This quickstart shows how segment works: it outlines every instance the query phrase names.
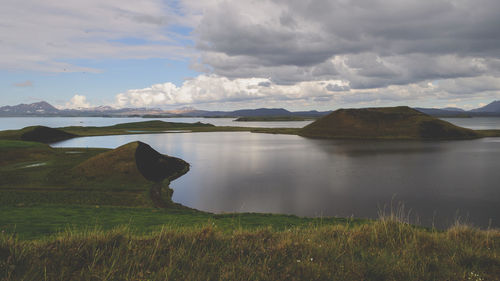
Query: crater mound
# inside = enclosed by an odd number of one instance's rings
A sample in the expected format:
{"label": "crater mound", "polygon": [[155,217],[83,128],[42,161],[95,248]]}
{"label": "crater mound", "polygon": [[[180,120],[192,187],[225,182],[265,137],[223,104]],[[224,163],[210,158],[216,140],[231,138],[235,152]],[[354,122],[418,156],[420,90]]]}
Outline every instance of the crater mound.
{"label": "crater mound", "polygon": [[450,123],[430,116],[406,106],[400,106],[398,107],[372,108],[354,109],[339,109],[319,119],[300,130],[299,134],[306,137],[321,138],[358,139],[463,139],[467,139],[480,137],[479,134],[472,130],[456,126]]}
{"label": "crater mound", "polygon": [[57,129],[52,128],[43,126],[30,126],[32,127],[27,127],[21,130],[20,139],[24,141],[32,141],[37,142],[48,143],[60,141],[77,137],[76,135]]}
{"label": "crater mound", "polygon": [[181,159],[164,155],[161,154],[152,148],[147,144],[137,141],[120,146],[110,151],[99,154],[83,162],[74,169],[76,173],[87,178],[91,178],[95,180],[108,180],[110,177],[119,179],[120,181],[137,182],[144,182],[144,180],[152,182],[161,182],[167,179],[171,181],[185,173],[189,168],[189,164]]}

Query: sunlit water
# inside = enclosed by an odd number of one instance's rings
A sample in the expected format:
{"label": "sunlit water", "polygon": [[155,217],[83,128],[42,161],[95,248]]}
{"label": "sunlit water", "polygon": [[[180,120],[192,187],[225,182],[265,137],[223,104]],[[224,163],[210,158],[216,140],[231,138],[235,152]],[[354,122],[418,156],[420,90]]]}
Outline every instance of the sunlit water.
{"label": "sunlit water", "polygon": [[92,137],[79,138],[53,144],[57,147],[104,147],[113,148],[129,142],[139,140],[147,143],[162,153],[182,158],[191,164],[191,169],[188,173],[170,184],[174,191],[173,200],[187,206],[211,212],[265,212],[295,214],[301,216],[349,216],[375,218],[382,211],[390,212],[390,205],[396,206],[403,201],[406,213],[413,222],[441,227],[450,225],[458,218],[482,227],[500,227],[500,175],[499,171],[500,147],[500,138],[487,138],[475,140],[426,142],[418,141],[342,141],[309,139],[291,135],[258,134],[245,132],[228,132],[224,133],[169,133],[165,134]]}

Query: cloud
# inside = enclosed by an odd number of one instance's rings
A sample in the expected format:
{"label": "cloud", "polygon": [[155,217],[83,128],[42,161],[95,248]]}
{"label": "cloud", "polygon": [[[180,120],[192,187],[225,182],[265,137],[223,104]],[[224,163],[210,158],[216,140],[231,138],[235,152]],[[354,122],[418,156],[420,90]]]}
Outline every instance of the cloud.
{"label": "cloud", "polygon": [[90,108],[91,106],[91,104],[87,101],[86,96],[82,95],[75,94],[70,100],[70,101],[66,103],[64,108],[69,109],[79,109]]}
{"label": "cloud", "polygon": [[23,82],[16,83],[12,84],[16,87],[33,87],[34,83],[30,80],[27,80]]}
{"label": "cloud", "polygon": [[[99,72],[99,69],[82,66],[75,61],[85,59],[135,59],[158,58],[182,58],[191,55],[192,51],[184,46],[181,40],[186,40],[185,35],[171,31],[170,27],[179,24],[188,25],[190,16],[188,12],[178,10],[159,0],[134,1],[130,0],[111,0],[107,1],[89,0],[84,2],[75,0],[61,1],[42,1],[30,0],[22,1],[8,0],[2,2],[0,13],[0,68],[10,70],[31,70],[47,72]],[[139,44],[127,44],[127,39],[138,39]]]}
{"label": "cloud", "polygon": [[[194,31],[197,49],[201,51],[201,61],[212,73],[231,78],[269,78],[275,83],[289,85],[305,81],[344,80],[354,89],[373,89],[395,85],[406,85],[431,80],[482,76],[486,74],[493,75],[498,79],[500,71],[500,34],[497,30],[500,25],[500,2],[493,0],[439,0],[433,1],[403,0],[347,1],[343,0],[309,1],[263,0],[257,2],[228,0],[224,1],[213,1],[198,8],[200,15],[199,22]],[[183,1],[192,9],[197,9],[195,1]]]}
{"label": "cloud", "polygon": [[116,106],[119,107],[133,106],[138,107],[146,107],[172,105],[199,104],[218,102],[226,102],[243,101],[260,99],[265,97],[265,93],[259,91],[258,89],[266,86],[259,86],[260,83],[269,82],[264,79],[254,78],[231,80],[227,78],[214,75],[201,75],[195,78],[187,80],[179,87],[171,83],[156,84],[146,88],[129,90],[116,96]]}
{"label": "cloud", "polygon": [[[202,74],[179,85],[167,82],[140,89],[131,89],[116,95],[116,106],[170,106],[185,105],[222,106],[252,106],[285,105],[311,107],[322,106],[327,107],[370,105],[389,103],[414,104],[450,100],[444,104],[475,99],[500,99],[500,35],[498,31],[500,2],[495,0],[330,0],[320,1],[274,0],[243,1],[229,0],[191,0],[169,1],[153,0],[65,1],[5,0],[0,11],[0,69],[51,72],[89,72],[100,73],[100,69],[84,66],[82,61],[108,59],[114,60],[164,58],[192,58],[191,67]],[[67,105],[74,107],[90,106],[84,96],[76,95]]]}
{"label": "cloud", "polygon": [[346,91],[350,90],[350,87],[347,85],[329,84],[326,86],[326,90],[328,91],[335,92],[339,92]]}
{"label": "cloud", "polygon": [[[245,78],[231,79],[213,74],[198,76],[185,81],[180,87],[170,83],[157,84],[141,89],[133,89],[116,95],[115,107],[176,107],[189,105],[200,108],[214,109],[231,108],[235,109],[253,107],[286,107],[299,110],[304,108],[317,109],[332,109],[342,107],[380,106],[395,105],[417,105],[429,107],[433,105],[447,104],[451,101],[474,102],[478,99],[493,99],[500,98],[500,85],[497,79],[488,76],[480,77],[480,83],[472,78],[450,79],[439,80],[434,83],[426,82],[414,83],[403,85],[394,85],[373,89],[352,89],[345,81],[337,80],[305,81],[288,85],[278,84],[267,78]],[[459,90],[465,88],[464,92],[479,91],[473,96],[469,97]]]}

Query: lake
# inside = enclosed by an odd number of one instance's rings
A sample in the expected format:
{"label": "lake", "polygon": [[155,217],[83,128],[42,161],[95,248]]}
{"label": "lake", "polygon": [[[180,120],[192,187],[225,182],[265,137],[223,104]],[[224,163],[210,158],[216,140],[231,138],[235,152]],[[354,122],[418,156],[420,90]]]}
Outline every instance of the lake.
{"label": "lake", "polygon": [[[191,164],[190,172],[170,184],[175,191],[173,200],[190,207],[213,212],[266,212],[295,214],[301,216],[349,216],[375,218],[382,211],[389,212],[391,207],[403,202],[412,222],[443,227],[450,225],[458,218],[482,227],[500,227],[500,177],[498,160],[500,156],[500,138],[459,141],[347,141],[310,139],[289,135],[256,134],[245,132],[226,132],[222,133],[176,133],[78,138],[54,144],[57,147],[101,147],[114,148],[135,140],[146,142],[162,153],[182,158]],[[69,126],[107,126],[120,123],[144,121],[157,119],[133,118],[67,117],[35,118],[31,117],[0,117],[0,130],[20,128],[33,125],[42,125],[54,127]],[[164,118],[163,121],[182,122],[203,122],[223,126],[290,127],[303,127],[311,121],[289,122],[234,122],[232,118]],[[457,125],[475,129],[500,129],[500,118],[490,117],[450,118],[443,119]]]}
{"label": "lake", "polygon": [[[284,121],[262,122],[238,122],[233,118],[151,118],[129,117],[56,117],[0,117],[0,130],[20,129],[28,126],[41,125],[51,127],[80,126],[109,126],[122,123],[148,121],[153,120],[161,120],[167,122],[178,122],[193,123],[198,122],[209,123],[218,126],[262,127],[278,127],[301,128],[311,123],[313,121]],[[473,118],[441,118],[441,119],[462,127],[474,129],[500,129],[500,117],[475,117]]]}
{"label": "lake", "polygon": [[28,126],[41,125],[51,127],[80,126],[109,126],[123,123],[149,121],[152,120],[161,120],[167,122],[176,122],[193,123],[198,122],[209,123],[218,126],[260,127],[278,127],[301,128],[312,122],[313,121],[284,121],[262,122],[242,122],[234,121],[236,118],[151,118],[129,117],[42,117],[0,117],[0,130],[20,129]]}
{"label": "lake", "polygon": [[113,148],[129,142],[139,140],[149,144],[159,152],[184,159],[191,164],[191,169],[187,174],[171,183],[174,193],[173,200],[187,206],[210,212],[262,212],[295,214],[301,216],[328,216],[376,218],[380,212],[389,213],[392,206],[404,203],[404,213],[410,217],[410,221],[428,226],[447,227],[458,219],[483,227],[500,227],[500,175],[498,165],[500,157],[500,138],[454,141],[349,141],[309,139],[292,135],[259,134],[246,132],[212,133],[168,133],[164,134],[88,137],[69,140],[54,144],[55,147],[104,147]]}

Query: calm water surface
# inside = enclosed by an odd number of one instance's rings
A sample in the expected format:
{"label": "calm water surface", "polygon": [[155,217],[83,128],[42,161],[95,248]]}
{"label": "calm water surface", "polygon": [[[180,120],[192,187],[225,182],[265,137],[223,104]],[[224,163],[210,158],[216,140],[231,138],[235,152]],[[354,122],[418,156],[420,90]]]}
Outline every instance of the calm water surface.
{"label": "calm water surface", "polygon": [[[76,126],[107,126],[124,123],[154,120],[160,120],[168,122],[181,122],[192,123],[197,122],[210,123],[219,126],[261,127],[281,127],[300,128],[305,126],[313,121],[300,121],[254,122],[237,122],[232,118],[163,118],[159,119],[139,118],[125,118],[84,117],[47,117],[43,118],[31,117],[0,117],[0,130],[18,129],[29,126],[38,125],[53,127]],[[500,117],[475,117],[473,118],[441,118],[444,120],[463,127],[474,129],[500,129]]]}
{"label": "calm water surface", "polygon": [[133,118],[122,117],[124,118],[102,117],[46,117],[42,118],[32,117],[0,117],[0,130],[20,129],[28,126],[41,125],[51,127],[78,126],[109,126],[123,123],[136,122],[155,120],[161,120],[167,122],[178,122],[193,123],[197,122],[208,123],[218,126],[260,127],[278,127],[301,128],[312,122],[313,121],[284,121],[262,122],[242,122],[232,121],[236,118],[141,118],[137,117]]}
{"label": "calm water surface", "polygon": [[74,139],[54,144],[57,147],[104,147],[113,148],[132,141],[139,140],[147,143],[162,153],[182,158],[191,164],[191,171],[170,184],[175,191],[173,200],[190,207],[213,212],[265,212],[295,214],[302,216],[349,216],[375,218],[384,207],[388,213],[391,203],[395,205],[404,201],[406,212],[413,222],[441,227],[450,225],[458,218],[482,227],[500,227],[500,175],[498,167],[500,156],[500,138],[486,138],[477,140],[428,142],[414,141],[342,141],[309,139],[291,135],[256,134],[245,132],[229,132],[225,133],[171,133],[167,134],[90,137]]}

